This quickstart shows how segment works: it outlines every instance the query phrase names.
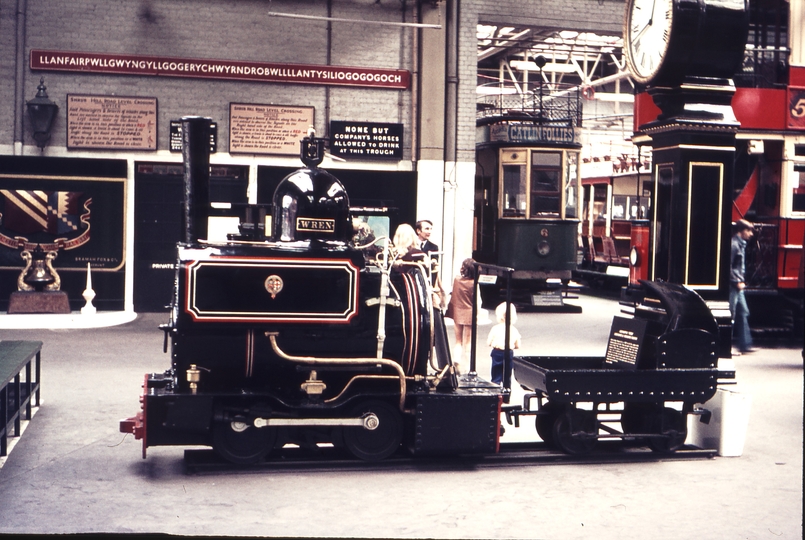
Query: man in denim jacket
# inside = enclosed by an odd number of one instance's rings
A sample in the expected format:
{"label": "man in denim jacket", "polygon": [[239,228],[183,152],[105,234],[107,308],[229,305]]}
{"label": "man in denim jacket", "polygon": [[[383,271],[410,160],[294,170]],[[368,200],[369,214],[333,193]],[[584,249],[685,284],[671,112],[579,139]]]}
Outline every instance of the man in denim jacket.
{"label": "man in denim jacket", "polygon": [[733,333],[739,352],[733,352],[734,355],[753,352],[751,334],[748,322],[749,311],[744,292],[746,286],[745,279],[745,269],[746,249],[747,241],[754,235],[754,228],[753,224],[741,218],[734,225],[734,232],[731,242],[729,303],[733,322]]}

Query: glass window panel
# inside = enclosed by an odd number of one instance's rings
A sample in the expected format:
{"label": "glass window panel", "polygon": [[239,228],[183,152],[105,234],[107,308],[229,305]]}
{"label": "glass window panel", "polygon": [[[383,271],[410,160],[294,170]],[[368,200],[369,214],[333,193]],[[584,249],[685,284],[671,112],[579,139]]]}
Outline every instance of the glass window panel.
{"label": "glass window panel", "polygon": [[579,181],[578,170],[578,154],[574,152],[567,152],[567,167],[565,181],[565,218],[577,218],[579,215],[578,207],[579,203],[578,198],[578,185]]}
{"label": "glass window panel", "polygon": [[526,213],[526,167],[523,165],[503,165],[503,196],[501,217],[525,217]]}
{"label": "glass window panel", "polygon": [[532,152],[530,198],[530,217],[543,217],[547,215],[559,217],[561,208],[561,153]]}
{"label": "glass window panel", "polygon": [[[792,212],[797,213],[801,213],[805,212],[805,164],[795,164],[794,168],[792,188],[793,189],[792,198]],[[795,148],[802,148],[803,155],[805,153],[805,145],[795,145]]]}
{"label": "glass window panel", "polygon": [[542,166],[560,168],[561,166],[561,153],[552,152],[548,153],[542,152],[532,152],[532,166]]}

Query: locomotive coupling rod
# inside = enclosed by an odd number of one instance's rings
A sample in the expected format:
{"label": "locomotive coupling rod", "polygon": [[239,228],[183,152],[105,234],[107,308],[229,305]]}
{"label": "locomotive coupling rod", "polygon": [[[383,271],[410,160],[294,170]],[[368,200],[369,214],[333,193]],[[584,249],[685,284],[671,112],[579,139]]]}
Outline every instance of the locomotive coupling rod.
{"label": "locomotive coupling rod", "polygon": [[380,424],[379,418],[373,413],[369,413],[357,418],[301,418],[297,419],[287,418],[255,418],[253,423],[256,428],[269,427],[322,426],[351,426],[362,427],[367,430],[375,430]]}
{"label": "locomotive coupling rod", "polygon": [[269,338],[273,351],[281,358],[288,361],[314,366],[321,365],[328,365],[332,366],[345,365],[375,365],[379,364],[393,369],[397,374],[400,385],[400,396],[399,407],[402,412],[405,412],[406,381],[406,377],[404,372],[399,364],[391,360],[380,358],[321,358],[305,356],[293,356],[282,351],[277,343],[277,338],[280,332],[265,332],[265,336]]}

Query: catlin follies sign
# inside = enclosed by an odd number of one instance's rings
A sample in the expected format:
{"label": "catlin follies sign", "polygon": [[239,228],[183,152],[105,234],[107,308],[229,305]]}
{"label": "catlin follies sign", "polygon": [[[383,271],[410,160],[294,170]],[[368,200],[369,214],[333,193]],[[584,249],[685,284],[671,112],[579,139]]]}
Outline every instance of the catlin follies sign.
{"label": "catlin follies sign", "polygon": [[43,50],[33,49],[30,53],[30,69],[38,70],[122,74],[146,76],[186,77],[207,79],[244,80],[262,82],[372,87],[392,89],[408,89],[410,85],[410,72],[405,70],[338,66],[318,66],[312,65],[166,57],[119,54]]}

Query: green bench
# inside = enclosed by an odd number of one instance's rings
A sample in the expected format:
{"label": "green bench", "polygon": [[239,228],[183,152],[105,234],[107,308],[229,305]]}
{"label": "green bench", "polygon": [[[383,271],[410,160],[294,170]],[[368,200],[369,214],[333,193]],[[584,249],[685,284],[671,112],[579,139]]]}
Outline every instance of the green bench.
{"label": "green bench", "polygon": [[40,406],[40,377],[41,373],[40,360],[42,342],[34,341],[18,341],[2,340],[0,344],[0,399],[0,458],[7,456],[8,452],[8,437],[19,437],[21,433],[21,421],[32,419],[32,408]]}

